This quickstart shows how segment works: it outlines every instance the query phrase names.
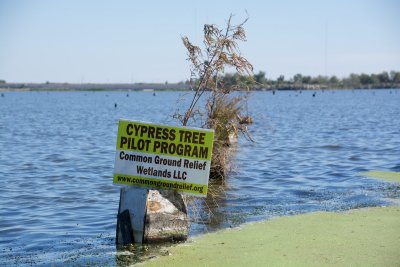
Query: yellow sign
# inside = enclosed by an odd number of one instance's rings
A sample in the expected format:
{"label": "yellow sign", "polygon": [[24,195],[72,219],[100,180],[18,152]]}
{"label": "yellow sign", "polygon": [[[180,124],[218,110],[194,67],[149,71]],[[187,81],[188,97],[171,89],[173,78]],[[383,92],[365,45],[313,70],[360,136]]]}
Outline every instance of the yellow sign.
{"label": "yellow sign", "polygon": [[118,130],[114,175],[113,182],[117,184],[124,184],[140,186],[152,188],[159,188],[175,190],[188,194],[205,197],[207,194],[209,173],[210,169],[214,135],[214,131],[206,129],[172,126],[125,120],[120,120]]}

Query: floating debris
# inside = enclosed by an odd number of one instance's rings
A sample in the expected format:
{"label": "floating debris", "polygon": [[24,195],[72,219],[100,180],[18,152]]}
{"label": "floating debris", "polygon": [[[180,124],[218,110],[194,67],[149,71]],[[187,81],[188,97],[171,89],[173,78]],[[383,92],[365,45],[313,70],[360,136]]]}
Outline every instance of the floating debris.
{"label": "floating debris", "polygon": [[247,115],[248,116],[239,117],[239,124],[246,124],[246,125],[254,123],[253,122],[253,121],[252,117]]}

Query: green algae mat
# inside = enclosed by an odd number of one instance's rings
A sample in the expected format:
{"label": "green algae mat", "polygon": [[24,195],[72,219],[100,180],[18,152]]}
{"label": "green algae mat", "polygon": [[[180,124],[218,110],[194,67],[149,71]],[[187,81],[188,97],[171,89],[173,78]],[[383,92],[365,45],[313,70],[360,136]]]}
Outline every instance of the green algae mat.
{"label": "green algae mat", "polygon": [[381,171],[375,170],[370,171],[361,173],[363,175],[374,178],[381,179],[386,181],[400,183],[400,172]]}
{"label": "green algae mat", "polygon": [[281,217],[271,220],[246,225],[238,229],[230,229],[204,235],[193,239],[184,244],[177,245],[169,249],[171,256],[163,256],[145,263],[145,266],[280,266],[400,266],[400,206],[371,208],[338,213],[328,212],[320,212],[288,217]]}

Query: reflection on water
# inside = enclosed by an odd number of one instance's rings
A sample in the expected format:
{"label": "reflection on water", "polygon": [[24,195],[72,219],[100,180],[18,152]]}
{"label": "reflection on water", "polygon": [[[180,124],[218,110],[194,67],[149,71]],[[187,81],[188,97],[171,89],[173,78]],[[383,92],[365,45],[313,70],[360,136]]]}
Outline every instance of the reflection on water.
{"label": "reflection on water", "polygon": [[[67,265],[126,265],[168,253],[168,246],[134,246],[117,251],[115,247],[115,228],[120,188],[112,183],[116,135],[118,119],[124,118],[161,123],[177,123],[169,116],[177,109],[185,109],[184,101],[176,102],[181,93],[173,92],[159,93],[155,96],[147,92],[121,92],[7,92],[5,97],[0,99],[0,214],[0,265],[9,266],[44,265],[60,266]],[[388,204],[388,198],[400,199],[400,186],[362,176],[358,173],[373,169],[400,171],[400,92],[386,90],[326,91],[313,95],[312,91],[294,92],[254,92],[250,98],[248,108],[255,121],[251,128],[251,133],[256,142],[252,143],[241,139],[233,158],[234,168],[224,184],[210,184],[210,195],[205,199],[192,200],[190,212],[192,236],[226,227],[233,227],[246,222],[280,216],[323,210],[333,211]]]}
{"label": "reflection on water", "polygon": [[226,199],[227,183],[222,181],[211,181],[208,190],[208,194],[206,198],[197,198],[191,199],[188,203],[188,207],[190,220],[192,224],[192,233],[210,231],[214,229],[219,229],[226,219],[226,214],[223,214],[227,204]]}

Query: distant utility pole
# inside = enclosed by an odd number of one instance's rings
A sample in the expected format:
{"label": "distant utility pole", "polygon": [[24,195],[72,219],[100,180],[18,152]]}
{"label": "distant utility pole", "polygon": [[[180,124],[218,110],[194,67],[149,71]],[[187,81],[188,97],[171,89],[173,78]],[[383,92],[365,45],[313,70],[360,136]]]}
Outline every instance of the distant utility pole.
{"label": "distant utility pole", "polygon": [[325,28],[325,36],[324,53],[324,65],[325,75],[327,78],[327,57],[328,41],[328,24],[326,21]]}

